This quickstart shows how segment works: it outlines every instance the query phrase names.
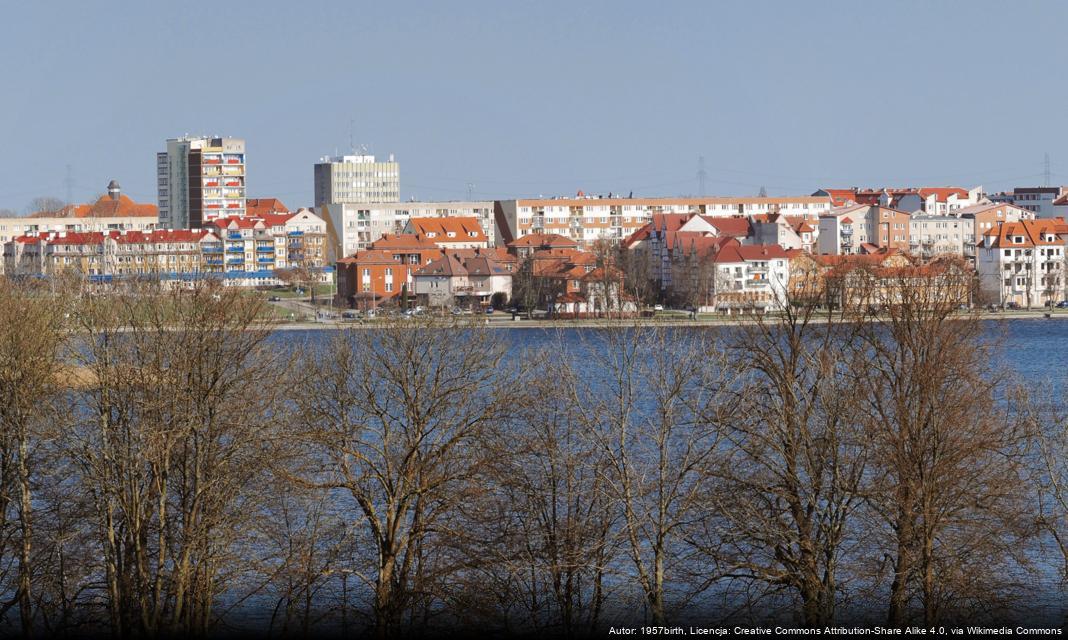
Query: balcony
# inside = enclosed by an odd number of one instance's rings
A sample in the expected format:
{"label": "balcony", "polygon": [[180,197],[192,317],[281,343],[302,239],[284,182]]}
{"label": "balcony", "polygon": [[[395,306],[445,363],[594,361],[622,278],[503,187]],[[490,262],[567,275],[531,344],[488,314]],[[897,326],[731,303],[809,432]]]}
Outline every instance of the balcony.
{"label": "balcony", "polygon": [[224,260],[220,257],[208,257],[204,259],[207,265],[222,265]]}
{"label": "balcony", "polygon": [[244,254],[244,247],[226,247],[226,253],[235,254]]}
{"label": "balcony", "polygon": [[227,265],[244,265],[244,258],[229,258],[225,261]]}
{"label": "balcony", "polygon": [[304,234],[304,232],[299,230],[295,230],[291,231],[289,231],[286,235],[290,237],[302,237]]}
{"label": "balcony", "polygon": [[274,253],[274,246],[257,246],[255,250],[259,253]]}
{"label": "balcony", "polygon": [[225,249],[221,246],[217,245],[202,245],[202,251],[205,253],[222,253]]}
{"label": "balcony", "polygon": [[274,258],[270,256],[261,256],[257,258],[257,263],[262,265],[263,264],[274,264]]}

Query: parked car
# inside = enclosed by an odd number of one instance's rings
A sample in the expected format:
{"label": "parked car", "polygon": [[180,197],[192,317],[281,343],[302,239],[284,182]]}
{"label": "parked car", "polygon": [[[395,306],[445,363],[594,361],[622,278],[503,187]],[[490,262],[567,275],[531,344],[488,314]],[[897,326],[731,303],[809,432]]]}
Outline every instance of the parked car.
{"label": "parked car", "polygon": [[457,307],[455,307],[451,309],[450,313],[453,315],[463,315],[464,311]]}
{"label": "parked car", "polygon": [[485,311],[486,315],[490,315],[494,313],[494,308],[492,307],[487,307]]}
{"label": "parked car", "polygon": [[661,304],[658,304],[654,305],[653,310],[657,312],[662,311],[664,311],[664,306]]}
{"label": "parked car", "polygon": [[278,296],[270,296],[268,299],[269,302],[278,302],[282,299]]}
{"label": "parked car", "polygon": [[359,312],[350,310],[349,311],[345,311],[341,314],[343,319],[357,319],[359,316]]}
{"label": "parked car", "polygon": [[1057,308],[1068,308],[1068,301],[1062,301],[1058,303],[1056,305]]}

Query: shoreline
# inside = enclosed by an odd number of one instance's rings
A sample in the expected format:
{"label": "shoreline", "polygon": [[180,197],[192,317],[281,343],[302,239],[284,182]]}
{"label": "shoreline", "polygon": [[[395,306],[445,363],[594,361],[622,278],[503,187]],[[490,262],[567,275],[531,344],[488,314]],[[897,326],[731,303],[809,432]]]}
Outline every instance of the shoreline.
{"label": "shoreline", "polygon": [[[499,319],[488,319],[482,323],[472,323],[478,326],[493,329],[507,329],[511,330],[534,329],[548,330],[557,329],[596,329],[637,324],[644,326],[669,327],[716,327],[750,325],[758,321],[747,317],[728,317],[689,319],[683,317],[658,319],[653,318],[562,320],[524,319],[514,320],[503,316]],[[384,327],[396,318],[369,321],[341,321],[335,320],[315,322],[290,322],[273,325],[262,325],[257,328],[281,331],[308,331],[321,330],[332,331],[348,329],[372,329]],[[981,313],[978,318],[986,321],[999,320],[1068,320],[1068,312],[1054,313],[1047,319],[1045,311],[1012,311],[1014,312]],[[825,317],[815,317],[810,322],[822,324],[827,321]]]}

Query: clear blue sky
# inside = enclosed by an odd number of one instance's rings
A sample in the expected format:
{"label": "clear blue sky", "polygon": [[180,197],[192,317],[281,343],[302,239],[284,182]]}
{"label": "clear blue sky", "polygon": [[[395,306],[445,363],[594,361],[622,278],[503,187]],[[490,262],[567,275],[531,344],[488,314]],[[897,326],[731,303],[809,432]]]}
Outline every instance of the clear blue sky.
{"label": "clear blue sky", "polygon": [[403,198],[464,199],[469,181],[477,198],[604,192],[669,195],[697,193],[697,156],[706,156],[707,193],[729,195],[808,193],[821,186],[936,184],[984,185],[991,189],[1042,183],[1043,153],[1050,152],[1054,182],[1068,183],[1066,53],[1068,3],[1006,2],[481,2],[295,2],[219,0],[207,2],[10,2],[0,22],[3,92],[0,104],[4,152],[0,157],[0,207],[22,210],[35,195],[66,196],[66,166],[72,165],[75,201],[89,200],[113,177],[137,200],[155,201],[155,156],[166,138],[188,132],[243,137],[247,142],[250,197],[278,196],[291,207],[311,203],[312,166],[319,156],[348,149],[351,119],[356,140],[380,155],[393,152],[400,163]]}

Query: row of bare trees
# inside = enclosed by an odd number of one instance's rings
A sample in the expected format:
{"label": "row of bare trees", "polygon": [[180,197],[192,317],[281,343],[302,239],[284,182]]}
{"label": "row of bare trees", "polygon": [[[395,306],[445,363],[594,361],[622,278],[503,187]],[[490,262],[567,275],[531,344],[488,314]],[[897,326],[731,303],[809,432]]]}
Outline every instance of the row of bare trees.
{"label": "row of bare trees", "polygon": [[780,621],[815,626],[846,621],[904,624],[1031,615],[1034,602],[1056,615],[1051,585],[1068,579],[1068,433],[1060,401],[1027,399],[999,362],[997,331],[914,285],[885,314],[844,316],[797,303],[780,315],[717,329],[628,326],[536,337],[473,325],[408,322],[322,334],[271,333],[260,298],[225,289],[54,292],[2,282],[0,288],[0,615],[12,633],[133,637],[247,631],[276,635],[373,633],[379,637],[457,628],[584,637],[627,622]]}

